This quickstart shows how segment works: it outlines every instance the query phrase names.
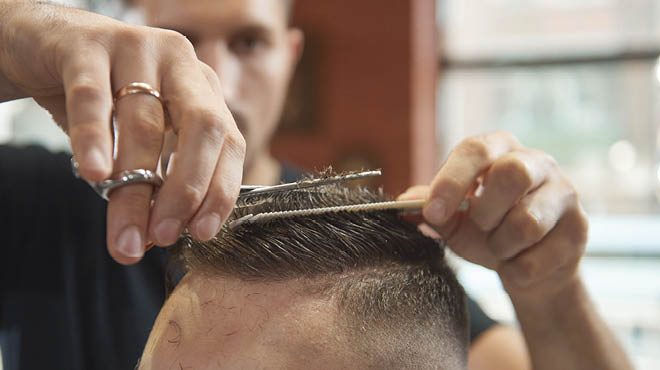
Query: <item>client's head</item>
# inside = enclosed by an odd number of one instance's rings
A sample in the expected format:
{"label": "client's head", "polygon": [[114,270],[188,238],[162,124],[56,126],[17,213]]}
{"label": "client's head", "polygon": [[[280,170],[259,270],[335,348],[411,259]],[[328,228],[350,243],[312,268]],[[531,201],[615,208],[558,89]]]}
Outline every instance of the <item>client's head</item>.
{"label": "client's head", "polygon": [[[462,369],[466,367],[467,337],[467,319],[463,290],[445,261],[442,245],[418,232],[416,226],[405,221],[395,211],[347,212],[277,219],[262,223],[245,224],[231,229],[225,227],[212,241],[201,243],[185,237],[171,249],[173,257],[187,273],[168,299],[157,319],[146,346],[140,369],[441,369]],[[274,194],[250,197],[239,203],[232,217],[236,218],[251,213],[384,201],[382,194],[336,185],[306,190],[293,190]]]}

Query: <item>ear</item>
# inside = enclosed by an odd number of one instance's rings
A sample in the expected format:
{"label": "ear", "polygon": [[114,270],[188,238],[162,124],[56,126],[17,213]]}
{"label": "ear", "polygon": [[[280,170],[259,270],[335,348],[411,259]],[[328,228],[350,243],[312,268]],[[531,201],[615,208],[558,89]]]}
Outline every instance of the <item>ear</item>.
{"label": "ear", "polygon": [[302,55],[304,47],[304,35],[302,31],[298,28],[292,27],[287,30],[287,36],[289,45],[291,60],[291,70],[292,72],[295,68]]}

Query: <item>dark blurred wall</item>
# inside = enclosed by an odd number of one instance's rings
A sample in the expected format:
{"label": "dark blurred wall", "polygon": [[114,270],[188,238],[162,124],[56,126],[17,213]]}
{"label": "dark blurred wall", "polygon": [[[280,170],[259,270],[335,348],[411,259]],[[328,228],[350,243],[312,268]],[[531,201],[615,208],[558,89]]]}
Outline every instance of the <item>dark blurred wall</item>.
{"label": "dark blurred wall", "polygon": [[387,192],[395,194],[414,183],[429,183],[435,169],[435,129],[436,45],[435,0],[335,0],[329,1],[297,0],[293,22],[305,32],[306,41],[304,55],[294,80],[282,123],[273,145],[273,152],[277,157],[307,169],[319,169],[331,164],[337,169],[382,168],[385,175],[375,183],[384,185]]}

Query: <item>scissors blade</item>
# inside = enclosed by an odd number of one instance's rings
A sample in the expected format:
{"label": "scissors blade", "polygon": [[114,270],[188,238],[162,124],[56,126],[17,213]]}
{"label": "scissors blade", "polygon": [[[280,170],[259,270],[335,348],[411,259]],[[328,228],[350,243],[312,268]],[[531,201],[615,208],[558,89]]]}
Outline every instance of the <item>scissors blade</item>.
{"label": "scissors blade", "polygon": [[356,180],[369,177],[378,176],[382,174],[381,169],[371,170],[328,177],[308,180],[303,180],[296,182],[270,186],[248,185],[242,185],[239,196],[242,197],[252,195],[278,192],[297,189],[301,189],[331,184],[341,182],[353,181]]}

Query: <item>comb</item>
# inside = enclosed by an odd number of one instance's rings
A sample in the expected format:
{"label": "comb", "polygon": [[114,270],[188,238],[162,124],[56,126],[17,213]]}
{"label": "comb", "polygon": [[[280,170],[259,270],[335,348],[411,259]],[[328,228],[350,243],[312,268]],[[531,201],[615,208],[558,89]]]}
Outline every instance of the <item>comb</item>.
{"label": "comb", "polygon": [[346,205],[305,209],[292,210],[260,213],[256,214],[249,214],[232,221],[228,224],[228,228],[232,230],[241,225],[248,223],[262,223],[277,219],[296,217],[301,217],[324,214],[342,212],[354,212],[377,211],[391,210],[418,211],[423,207],[425,200],[408,200],[404,201],[393,201]]}

